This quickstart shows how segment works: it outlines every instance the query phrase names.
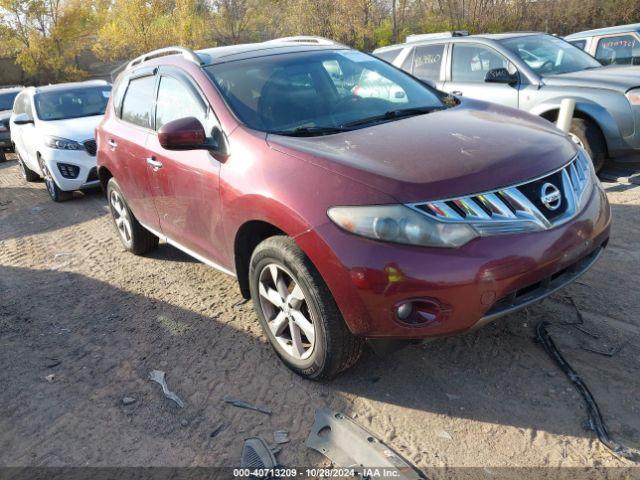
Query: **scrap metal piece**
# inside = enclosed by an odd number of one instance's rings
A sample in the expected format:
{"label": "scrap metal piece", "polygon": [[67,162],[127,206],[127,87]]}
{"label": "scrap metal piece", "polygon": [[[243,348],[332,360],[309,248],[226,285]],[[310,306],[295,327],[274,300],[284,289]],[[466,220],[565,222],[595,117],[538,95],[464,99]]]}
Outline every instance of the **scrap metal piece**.
{"label": "scrap metal piece", "polygon": [[609,357],[613,357],[622,350],[622,345],[617,345],[612,347],[608,349],[600,349],[589,346],[585,344],[579,345],[583,350],[601,355]]}
{"label": "scrap metal piece", "polygon": [[258,437],[252,437],[245,440],[242,451],[240,465],[244,469],[255,469],[266,470],[275,468],[277,466],[277,462],[273,452],[264,440]]}
{"label": "scrap metal piece", "polygon": [[316,411],[314,424],[306,441],[306,446],[321,453],[331,460],[335,467],[353,468],[359,471],[364,478],[368,478],[368,472],[375,469],[389,473],[380,476],[387,476],[402,480],[422,480],[426,478],[423,473],[370,432],[342,413],[333,411],[327,408],[323,408]]}
{"label": "scrap metal piece", "polygon": [[231,398],[233,397],[224,396],[223,401],[237,407],[245,409],[252,410],[268,415],[272,415],[272,411],[268,408],[254,405],[242,400]]}
{"label": "scrap metal piece", "polygon": [[166,382],[165,377],[165,371],[154,370],[149,373],[149,379],[153,381],[158,383],[162,388],[163,393],[165,396],[167,398],[174,401],[180,408],[184,408],[184,403],[174,392],[170,391]]}
{"label": "scrap metal piece", "polygon": [[277,444],[282,444],[290,442],[289,433],[288,431],[284,430],[278,430],[273,433],[274,441]]}

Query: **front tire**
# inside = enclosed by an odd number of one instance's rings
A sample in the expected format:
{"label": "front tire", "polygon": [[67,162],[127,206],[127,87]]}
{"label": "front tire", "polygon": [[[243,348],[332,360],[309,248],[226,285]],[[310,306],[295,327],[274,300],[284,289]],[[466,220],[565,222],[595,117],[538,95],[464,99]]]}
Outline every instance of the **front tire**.
{"label": "front tire", "polygon": [[140,224],[129,208],[119,187],[114,178],[111,178],[107,185],[107,196],[112,217],[122,243],[126,250],[137,255],[143,255],[157,248],[159,241],[158,237],[150,232]]}
{"label": "front tire", "polygon": [[362,351],[364,341],[350,333],[328,288],[311,262],[290,237],[274,236],[260,243],[254,251],[250,262],[249,275],[251,295],[260,322],[272,346],[285,365],[301,376],[315,380],[329,379],[356,363]]}
{"label": "front tire", "polygon": [[604,165],[607,158],[607,151],[606,142],[600,128],[592,121],[579,118],[573,118],[572,121],[569,135],[577,144],[585,149],[590,156],[593,162],[595,171],[599,171]]}
{"label": "front tire", "polygon": [[38,162],[43,175],[47,191],[54,202],[61,202],[66,201],[72,198],[72,192],[64,191],[59,188],[47,166],[41,157],[38,157]]}

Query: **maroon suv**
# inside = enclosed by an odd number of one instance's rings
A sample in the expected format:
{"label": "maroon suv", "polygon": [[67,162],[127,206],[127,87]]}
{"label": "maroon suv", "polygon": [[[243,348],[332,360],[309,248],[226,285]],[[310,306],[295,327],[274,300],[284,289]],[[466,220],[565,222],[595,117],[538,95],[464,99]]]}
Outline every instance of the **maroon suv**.
{"label": "maroon suv", "polygon": [[466,332],[542,298],[574,280],[595,262],[609,238],[610,211],[587,154],[547,121],[516,110],[473,100],[457,100],[425,85],[413,77],[372,56],[338,45],[268,43],[208,49],[196,52],[172,47],[134,59],[118,78],[104,119],[97,131],[99,176],[106,191],[115,224],[126,248],[137,255],[151,251],[160,239],[237,278],[242,295],[253,298],[257,315],[275,351],[291,369],[310,378],[328,378],[355,363],[366,338],[374,344]]}

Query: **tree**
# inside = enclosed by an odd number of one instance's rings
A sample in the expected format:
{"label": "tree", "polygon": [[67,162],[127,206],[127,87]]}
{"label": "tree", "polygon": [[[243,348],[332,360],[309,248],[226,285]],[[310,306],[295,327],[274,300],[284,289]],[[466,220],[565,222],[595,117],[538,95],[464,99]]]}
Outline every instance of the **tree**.
{"label": "tree", "polygon": [[5,53],[15,55],[17,64],[21,66],[26,73],[41,82],[53,82],[81,78],[87,74],[78,67],[78,55],[89,46],[91,39],[90,33],[95,22],[95,10],[92,2],[76,0],[0,0],[0,42],[4,45]]}

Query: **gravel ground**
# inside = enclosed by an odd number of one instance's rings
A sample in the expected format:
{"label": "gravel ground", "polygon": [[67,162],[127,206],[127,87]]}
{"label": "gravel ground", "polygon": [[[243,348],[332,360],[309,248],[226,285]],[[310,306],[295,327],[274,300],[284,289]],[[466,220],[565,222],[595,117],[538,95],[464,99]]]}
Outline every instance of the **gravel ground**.
{"label": "gravel ground", "polygon": [[[608,452],[585,426],[586,415],[582,400],[535,340],[534,326],[541,320],[559,323],[576,317],[569,295],[583,314],[590,335],[569,326],[554,325],[549,329],[572,366],[583,376],[598,401],[613,438],[632,447],[640,447],[639,367],[640,301],[638,226],[640,222],[640,186],[608,184],[615,219],[610,245],[602,259],[583,279],[541,303],[472,334],[412,346],[382,359],[367,353],[358,365],[331,383],[313,383],[299,378],[281,365],[267,344],[250,303],[244,304],[234,281],[164,244],[149,257],[136,257],[123,251],[109,217],[105,200],[97,191],[58,205],[50,201],[42,183],[27,184],[20,178],[15,160],[0,164],[0,445],[0,466],[236,466],[244,437],[259,435],[271,440],[274,430],[289,429],[291,440],[278,456],[283,465],[323,466],[325,458],[303,446],[317,408],[327,406],[346,412],[421,468],[448,467],[629,466]],[[163,397],[158,385],[147,380],[150,369],[166,370],[169,386],[186,402],[182,410]],[[225,394],[273,409],[272,416],[228,406],[222,401]],[[611,358],[584,349],[619,346],[623,348]],[[125,406],[123,397],[135,400]]]}

